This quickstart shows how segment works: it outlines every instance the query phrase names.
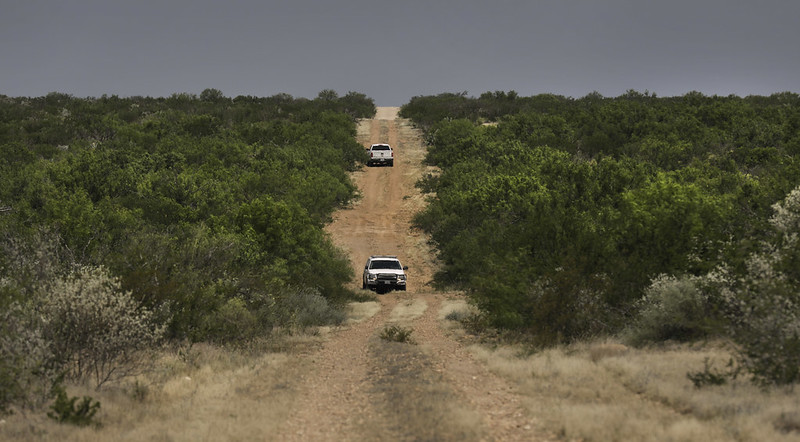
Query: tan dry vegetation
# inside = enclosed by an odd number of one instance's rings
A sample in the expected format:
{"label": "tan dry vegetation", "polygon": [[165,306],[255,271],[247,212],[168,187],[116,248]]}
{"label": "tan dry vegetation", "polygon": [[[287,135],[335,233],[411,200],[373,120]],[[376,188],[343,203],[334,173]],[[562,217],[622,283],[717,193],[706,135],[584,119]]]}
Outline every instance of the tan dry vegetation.
{"label": "tan dry vegetation", "polygon": [[68,390],[71,396],[91,396],[102,403],[97,417],[100,426],[82,428],[58,424],[43,415],[18,415],[10,417],[0,431],[0,440],[54,440],[67,441],[150,440],[190,441],[203,440],[263,440],[265,434],[274,434],[279,424],[286,419],[294,399],[297,378],[307,367],[293,365],[293,353],[285,351],[291,347],[297,351],[312,347],[319,338],[305,337],[301,339],[289,338],[282,343],[283,352],[277,353],[268,351],[253,353],[227,349],[204,344],[164,351],[151,372],[123,385],[97,390],[74,386]]}
{"label": "tan dry vegetation", "polygon": [[442,302],[442,306],[439,313],[438,319],[443,320],[449,315],[453,313],[457,313],[463,315],[473,314],[477,312],[475,308],[469,305],[465,299],[460,297],[452,299],[448,299]]}
{"label": "tan dry vegetation", "polygon": [[703,346],[678,345],[644,349],[628,348],[619,343],[608,340],[549,349],[527,356],[510,347],[492,349],[473,345],[472,352],[493,371],[519,386],[519,393],[527,398],[524,403],[528,411],[544,420],[545,426],[569,440],[609,440],[764,441],[799,440],[800,397],[792,391],[783,390],[763,391],[744,379],[739,379],[728,385],[695,388],[687,377],[687,373],[704,371],[706,357],[722,370],[731,355],[720,346],[707,344]]}
{"label": "tan dry vegetation", "polygon": [[395,323],[408,323],[422,316],[427,309],[428,305],[424,299],[414,298],[410,298],[401,301],[392,311],[392,312],[388,319],[388,322]]}
{"label": "tan dry vegetation", "polygon": [[380,303],[376,302],[361,302],[359,303],[351,303],[349,306],[349,313],[346,322],[348,324],[358,323],[370,318],[380,311]]}

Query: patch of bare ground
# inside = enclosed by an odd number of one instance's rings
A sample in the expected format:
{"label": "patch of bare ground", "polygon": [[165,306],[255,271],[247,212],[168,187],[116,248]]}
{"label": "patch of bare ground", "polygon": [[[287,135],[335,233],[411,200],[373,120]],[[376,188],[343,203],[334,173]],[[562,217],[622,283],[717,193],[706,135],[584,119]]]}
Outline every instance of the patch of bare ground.
{"label": "patch of bare ground", "polygon": [[373,428],[365,429],[364,434],[370,439],[399,440],[421,440],[462,441],[481,440],[485,430],[480,425],[480,415],[474,410],[463,405],[461,398],[437,366],[437,361],[417,345],[408,343],[389,342],[373,336],[369,345],[371,359],[381,362],[370,375],[372,404],[378,409],[387,425],[383,432],[375,432]]}
{"label": "patch of bare ground", "polygon": [[[449,416],[441,425],[456,425],[461,431],[445,433],[469,440],[470,436],[479,440],[551,440],[548,434],[543,431],[538,420],[521,405],[522,398],[517,392],[515,386],[490,371],[472,355],[466,347],[448,331],[448,321],[443,318],[455,308],[466,305],[458,294],[435,293],[418,295],[428,306],[424,313],[409,320],[399,321],[399,325],[413,329],[412,335],[422,359],[426,362],[427,371],[420,370],[421,373],[434,372],[430,375],[441,382],[431,384],[443,390],[435,390],[440,398],[449,397],[448,401],[441,404],[440,413]],[[445,436],[438,435],[434,440],[448,440]],[[411,304],[418,303],[420,299],[415,299]]]}

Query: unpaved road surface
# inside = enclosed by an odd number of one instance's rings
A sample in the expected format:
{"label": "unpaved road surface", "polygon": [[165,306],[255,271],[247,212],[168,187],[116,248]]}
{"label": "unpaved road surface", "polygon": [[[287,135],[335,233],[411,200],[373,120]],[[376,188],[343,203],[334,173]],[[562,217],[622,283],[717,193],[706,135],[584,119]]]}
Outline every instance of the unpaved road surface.
{"label": "unpaved road surface", "polygon": [[[443,318],[450,309],[463,308],[464,302],[458,294],[434,292],[429,284],[435,269],[434,256],[422,234],[411,229],[410,220],[425,204],[414,183],[428,171],[422,164],[424,149],[420,134],[408,121],[397,118],[397,108],[379,108],[376,119],[361,121],[358,132],[359,142],[366,146],[375,143],[390,143],[395,151],[395,167],[369,167],[353,174],[362,198],[351,208],[338,212],[328,230],[337,244],[349,253],[356,275],[352,283],[354,290],[361,287],[360,272],[369,254],[395,254],[410,268],[408,291],[377,296],[378,302],[355,304],[352,322],[330,334],[322,346],[302,356],[298,371],[302,376],[299,394],[288,419],[274,440],[319,441],[368,440],[544,440],[549,438],[539,432],[536,420],[525,411],[514,388],[474,359],[448,328],[448,321]],[[381,331],[392,324],[411,330],[414,343],[389,342],[380,338]]]}

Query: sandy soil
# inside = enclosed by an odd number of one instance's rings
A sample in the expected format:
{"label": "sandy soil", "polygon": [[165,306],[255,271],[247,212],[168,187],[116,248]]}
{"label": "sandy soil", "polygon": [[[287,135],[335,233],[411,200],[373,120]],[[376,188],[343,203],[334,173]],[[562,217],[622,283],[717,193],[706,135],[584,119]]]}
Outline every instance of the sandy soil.
{"label": "sandy soil", "polygon": [[[447,329],[444,310],[465,304],[458,294],[434,292],[429,285],[435,269],[434,256],[422,234],[411,229],[410,219],[425,203],[414,183],[429,170],[421,164],[425,153],[420,134],[408,121],[397,118],[398,108],[379,108],[376,119],[361,121],[358,132],[359,142],[366,146],[380,142],[390,143],[395,151],[395,167],[372,167],[353,173],[362,197],[352,208],[338,212],[328,230],[337,244],[348,252],[357,274],[352,283],[355,289],[360,289],[360,271],[369,254],[395,254],[410,268],[408,292],[393,292],[378,297],[379,302],[353,306],[358,318],[345,327],[332,333],[322,347],[303,357],[304,375],[294,410],[274,440],[543,440],[548,439],[520,404],[521,399],[510,385],[479,363]],[[389,324],[412,329],[413,344],[389,342],[378,336]]]}

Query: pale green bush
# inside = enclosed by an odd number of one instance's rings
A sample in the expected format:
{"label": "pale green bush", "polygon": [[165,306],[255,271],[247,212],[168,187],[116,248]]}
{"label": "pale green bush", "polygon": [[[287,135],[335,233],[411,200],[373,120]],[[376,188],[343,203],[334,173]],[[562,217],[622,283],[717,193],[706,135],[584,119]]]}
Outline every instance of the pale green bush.
{"label": "pale green bush", "polygon": [[652,281],[638,305],[640,309],[639,314],[634,323],[626,332],[626,339],[634,344],[639,344],[669,340],[685,341],[708,335],[714,328],[714,317],[711,313],[713,308],[709,300],[708,294],[703,291],[701,283],[698,278],[690,276],[683,276],[679,277],[664,275],[660,275]]}
{"label": "pale green bush", "polygon": [[265,334],[268,333],[264,324],[259,324],[257,316],[247,308],[245,301],[240,298],[235,297],[226,300],[222,306],[211,314],[207,315],[203,320],[203,331],[202,338],[219,343],[240,342],[245,342],[261,333]]}
{"label": "pale green bush", "polygon": [[[34,315],[20,304],[15,302],[0,311],[0,413],[11,411],[10,407],[15,405],[33,409],[42,405],[48,400],[51,387],[57,379],[57,368],[52,364],[50,351]],[[4,289],[7,281],[0,281],[0,290]]]}
{"label": "pale green bush", "polygon": [[800,287],[788,279],[785,274],[777,269],[781,262],[781,254],[779,248],[770,252],[751,255],[747,262],[747,274],[737,277],[731,277],[728,285],[723,287],[722,292],[725,301],[733,339],[740,347],[738,360],[741,366],[753,375],[756,382],[763,384],[790,384],[800,381]]}
{"label": "pale green bush", "polygon": [[54,360],[62,367],[67,377],[80,380],[93,379],[98,387],[106,382],[137,374],[147,365],[146,355],[156,345],[163,335],[165,329],[154,322],[152,312],[140,307],[129,292],[121,290],[119,279],[112,277],[103,267],[83,267],[65,277],[57,279],[48,287],[42,299],[41,312],[43,320],[43,336],[48,341]]}
{"label": "pale green bush", "polygon": [[726,302],[734,340],[740,345],[739,361],[742,366],[753,375],[755,380],[762,384],[790,384],[800,381],[800,285],[798,263],[798,233],[800,229],[800,187],[797,187],[781,202],[773,205],[774,215],[769,221],[776,233],[773,240],[763,243],[761,251],[750,255],[746,263],[746,273],[741,276],[728,278],[729,283],[722,286],[722,294]]}
{"label": "pale green bush", "polygon": [[317,289],[311,288],[285,288],[277,298],[278,322],[282,325],[301,328],[324,325],[337,325],[342,323],[346,317],[343,311],[330,304],[326,298],[321,295]]}
{"label": "pale green bush", "polygon": [[61,246],[57,234],[44,230],[34,232],[28,237],[8,233],[0,238],[0,412],[10,412],[14,408],[35,409],[42,406],[50,399],[52,386],[56,383],[60,369],[53,359],[48,342],[43,335],[41,314],[37,310],[39,297],[44,287],[69,265],[73,260],[69,253]]}
{"label": "pale green bush", "polygon": [[734,271],[723,265],[700,277],[686,277],[660,276],[654,280],[640,303],[641,311],[634,326],[627,330],[634,343],[638,342],[680,338],[694,338],[717,328],[714,317],[725,318],[730,335],[737,345],[737,370],[744,369],[752,375],[754,381],[763,385],[775,384],[780,385],[800,382],[800,210],[800,186],[772,207],[775,212],[769,221],[775,233],[768,241],[763,241],[758,250],[747,257],[742,271]]}

